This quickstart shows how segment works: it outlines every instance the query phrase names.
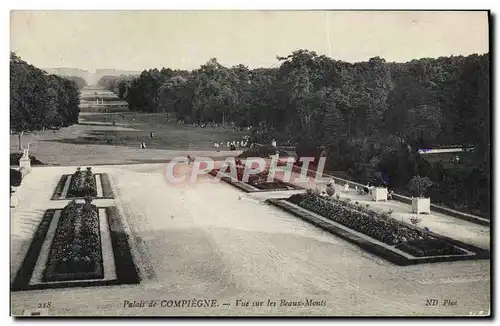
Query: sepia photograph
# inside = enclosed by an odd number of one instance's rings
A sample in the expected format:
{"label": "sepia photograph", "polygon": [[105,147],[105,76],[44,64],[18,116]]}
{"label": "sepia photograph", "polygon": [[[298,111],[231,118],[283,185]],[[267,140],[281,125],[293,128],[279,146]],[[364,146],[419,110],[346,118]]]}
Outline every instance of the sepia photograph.
{"label": "sepia photograph", "polygon": [[492,317],[492,171],[491,12],[482,10],[10,10],[9,120],[10,172],[10,316],[17,317],[467,317]]}

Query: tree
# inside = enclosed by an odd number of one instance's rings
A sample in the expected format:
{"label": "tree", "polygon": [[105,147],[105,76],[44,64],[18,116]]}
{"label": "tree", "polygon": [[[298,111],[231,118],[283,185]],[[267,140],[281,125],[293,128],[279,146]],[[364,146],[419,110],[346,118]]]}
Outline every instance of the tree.
{"label": "tree", "polygon": [[79,90],[86,86],[87,86],[87,82],[82,77],[76,76],[68,76],[67,79],[74,82]]}
{"label": "tree", "polygon": [[408,111],[405,123],[404,122],[405,130],[403,134],[407,141],[407,143],[413,144],[419,148],[426,148],[435,144],[437,136],[441,133],[441,111],[437,108],[426,105],[421,105]]}
{"label": "tree", "polygon": [[12,131],[18,134],[19,138],[19,149],[22,148],[21,141],[21,137],[24,131],[30,131],[41,130],[47,128],[58,128],[62,126],[66,126],[77,122],[79,111],[78,87],[76,83],[66,78],[54,75],[49,75],[42,70],[30,65],[17,56],[15,53],[11,53],[10,62],[10,89],[11,93],[10,104],[10,126]]}
{"label": "tree", "polygon": [[[252,69],[240,64],[227,69],[214,58],[194,71],[171,70],[167,68],[145,70],[137,77],[106,79],[106,83],[123,99],[128,101],[130,110],[137,111],[175,113],[178,119],[188,119],[197,121],[232,122],[239,126],[253,126],[251,134],[254,142],[267,143],[273,138],[279,143],[290,142],[297,145],[298,156],[319,156],[323,147],[328,154],[327,167],[349,172],[351,178],[360,181],[370,180],[374,177],[402,192],[414,175],[428,176],[437,185],[430,190],[442,192],[443,201],[453,202],[453,198],[463,198],[460,189],[471,183],[479,190],[470,194],[471,202],[489,202],[491,136],[490,131],[489,54],[420,59],[402,63],[388,63],[383,58],[375,57],[362,62],[351,63],[335,60],[304,49],[277,58],[280,67]],[[416,149],[436,145],[474,146],[473,173],[469,170],[462,173],[466,177],[441,182],[434,167],[417,154]],[[23,117],[23,109],[10,113]]]}
{"label": "tree", "polygon": [[416,197],[424,197],[429,187],[430,188],[433,184],[433,182],[427,177],[421,177],[417,175],[412,178],[408,184],[408,188],[412,195]]}

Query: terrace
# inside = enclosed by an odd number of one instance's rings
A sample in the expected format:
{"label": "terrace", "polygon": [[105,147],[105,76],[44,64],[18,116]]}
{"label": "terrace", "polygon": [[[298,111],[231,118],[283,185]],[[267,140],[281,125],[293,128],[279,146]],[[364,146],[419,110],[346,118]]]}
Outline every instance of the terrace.
{"label": "terrace", "polygon": [[[450,307],[441,306],[433,308],[432,315],[467,314],[471,311],[488,311],[490,260],[463,261],[400,267],[328,232],[266,203],[269,198],[286,198],[292,194],[288,191],[245,193],[225,183],[214,183],[211,176],[202,177],[197,184],[176,186],[165,183],[165,164],[93,166],[94,173],[108,174],[115,198],[94,200],[98,207],[116,207],[130,242],[131,254],[140,278],[139,284],[37,290],[36,297],[29,291],[12,292],[12,314],[22,314],[24,310],[35,308],[40,301],[51,301],[50,314],[70,314],[89,315],[104,314],[121,315],[188,314],[239,315],[279,314],[300,315],[306,312],[292,307],[236,310],[235,300],[244,296],[250,300],[279,294],[290,301],[299,301],[309,297],[326,301],[326,306],[307,309],[307,315],[347,314],[384,315],[390,307],[392,314],[402,315],[429,314],[424,298],[432,297],[458,299],[460,304]],[[70,200],[50,200],[63,174],[72,174],[76,167],[34,167],[18,190],[20,205],[11,211],[11,281],[13,281],[46,210],[63,208]],[[435,214],[423,217],[421,224],[440,234],[447,234],[485,249],[489,248],[489,228],[451,217]],[[182,312],[176,308],[131,309],[123,306],[123,299],[139,301],[144,298],[144,291],[156,297],[185,298],[190,297],[217,298],[218,302],[231,305]],[[390,205],[394,210],[393,216],[410,216],[407,205],[400,202],[370,203],[371,207]],[[303,187],[322,186],[310,180]],[[345,194],[354,198],[357,194]]]}

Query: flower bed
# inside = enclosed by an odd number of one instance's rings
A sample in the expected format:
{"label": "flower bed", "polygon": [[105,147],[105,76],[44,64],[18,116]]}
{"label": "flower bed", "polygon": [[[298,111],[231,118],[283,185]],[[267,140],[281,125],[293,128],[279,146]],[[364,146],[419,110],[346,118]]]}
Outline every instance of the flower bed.
{"label": "flower bed", "polygon": [[97,196],[97,193],[95,177],[92,172],[91,167],[87,167],[86,171],[82,171],[78,167],[77,170],[72,176],[70,184],[68,191],[67,197],[84,197],[88,195],[95,197]]}
{"label": "flower bed", "polygon": [[450,243],[441,239],[427,237],[427,238],[406,242],[403,242],[395,247],[416,257],[435,256],[454,255],[462,255],[466,254],[466,252],[454,246]]}
{"label": "flower bed", "polygon": [[[269,172],[268,170],[256,174],[249,175],[247,183],[252,186],[262,190],[282,189],[287,190],[288,188],[286,184],[281,181],[277,179],[273,179],[270,183],[268,180]],[[243,179],[245,167],[242,165],[236,167],[237,171],[237,177],[238,181],[243,182]]]}
{"label": "flower bed", "polygon": [[[266,170],[257,174],[250,174],[246,182],[243,181],[244,172],[245,168],[244,164],[240,160],[237,160],[236,171],[237,182],[230,177],[230,173],[228,172],[227,177],[222,177],[222,181],[223,180],[233,185],[237,186],[242,184],[251,186],[256,190],[249,189],[245,186],[241,187],[238,187],[248,192],[257,191],[286,190],[292,190],[303,189],[302,187],[289,183],[280,180],[275,178],[270,182],[268,181],[269,171],[270,170]],[[219,173],[219,169],[215,169],[210,172],[211,176],[215,176]]]}
{"label": "flower bed", "polygon": [[391,218],[388,213],[377,213],[359,205],[333,198],[326,200],[310,191],[304,195],[300,194],[294,195],[287,200],[299,206],[331,220],[370,237],[387,244],[416,257],[452,255],[463,255],[467,253],[448,242],[430,235],[424,231],[417,228]]}
{"label": "flower bed", "polygon": [[140,276],[132,257],[129,241],[129,237],[124,229],[122,219],[115,206],[105,207],[112,244],[116,275],[116,279],[106,279],[105,277],[86,279],[75,279],[63,278],[63,282],[46,282],[34,284],[29,283],[31,279],[49,229],[55,214],[60,209],[48,209],[45,213],[35,233],[26,255],[11,285],[11,291],[41,290],[45,289],[79,287],[100,286],[108,286],[126,284],[136,284],[140,283]]}
{"label": "flower bed", "polygon": [[51,247],[48,260],[44,274],[44,281],[48,282],[87,279],[97,279],[104,278],[98,212],[96,206],[92,205],[89,198],[85,203],[79,204],[74,201],[70,202],[62,211]]}
{"label": "flower bed", "polygon": [[[84,198],[88,195],[97,199],[113,199],[114,195],[109,175],[106,173],[97,173],[93,174],[91,170],[92,175],[88,183],[91,186],[87,186],[87,190],[79,191],[74,190],[76,186],[72,183],[80,183],[81,181],[73,181],[75,175],[66,174],[62,175],[57,185],[51,198],[53,200],[65,200],[69,198],[73,199]],[[96,180],[97,176],[100,176],[102,193],[102,197],[97,197],[98,195],[97,187],[98,187]],[[66,192],[64,189],[67,181],[71,176],[70,184]],[[78,171],[80,180],[81,180],[80,174],[86,174],[87,172]],[[86,193],[86,195],[81,195],[82,193]],[[73,190],[70,188],[73,187]]]}

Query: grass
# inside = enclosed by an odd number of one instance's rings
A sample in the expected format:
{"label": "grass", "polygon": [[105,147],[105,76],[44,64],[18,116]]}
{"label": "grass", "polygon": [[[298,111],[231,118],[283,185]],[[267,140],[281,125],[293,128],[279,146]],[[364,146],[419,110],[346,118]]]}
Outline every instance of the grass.
{"label": "grass", "polygon": [[[142,113],[128,112],[126,113],[104,114],[87,114],[81,117],[86,122],[108,123],[112,124],[113,120],[117,125],[122,125],[133,130],[100,130],[90,131],[87,139],[79,139],[85,143],[90,142],[107,143],[110,138],[112,145],[137,147],[141,141],[146,142],[147,148],[156,149],[186,149],[190,148],[209,149],[213,149],[214,142],[225,142],[234,140],[239,141],[249,132],[235,131],[229,128],[213,128],[209,127],[203,128],[177,124],[176,122],[165,122],[166,114],[148,114]],[[155,133],[155,137],[151,140],[150,136],[151,131]]]}
{"label": "grass", "polygon": [[63,199],[62,197],[61,199],[63,189],[67,179],[70,175],[69,174],[65,174],[63,175],[62,175],[56,187],[52,197],[50,198],[53,200]]}
{"label": "grass", "polygon": [[45,213],[33,237],[32,241],[25,257],[21,265],[11,286],[11,291],[17,291],[26,290],[30,288],[29,283],[33,273],[38,257],[39,256],[47,233],[51,222],[55,213],[55,209],[48,209]]}
{"label": "grass", "polygon": [[[224,142],[240,139],[249,132],[237,131],[227,128],[197,128],[186,125],[180,125],[174,122],[165,122],[165,115],[155,115],[143,113],[125,112],[123,113],[88,113],[80,114],[80,124],[75,125],[55,131],[39,131],[22,136],[22,146],[26,147],[30,143],[30,152],[43,162],[50,165],[67,165],[124,164],[166,160],[178,156],[174,151],[185,153],[189,151],[211,151],[215,153],[214,142]],[[10,152],[18,152],[18,135],[11,135],[10,142]],[[147,149],[141,151],[139,147],[141,142],[145,142]],[[155,137],[151,140],[150,135],[151,131],[155,133]],[[113,118],[117,126],[111,126]],[[165,150],[171,150],[173,154],[165,153]],[[224,152],[227,148],[221,148]]]}
{"label": "grass", "polygon": [[137,284],[141,281],[131,254],[128,239],[128,235],[125,233],[121,219],[115,206],[107,207],[106,210],[111,237],[117,277],[121,285],[122,284]]}
{"label": "grass", "polygon": [[114,196],[110,181],[109,176],[107,173],[102,173],[104,174],[100,174],[101,178],[101,184],[103,192],[103,198],[108,198],[112,199],[115,197]]}
{"label": "grass", "polygon": [[[477,162],[474,160],[474,156],[473,152],[457,152],[455,153],[436,153],[426,154],[420,155],[423,159],[432,164],[436,163],[441,162],[445,169],[470,168],[477,166]],[[457,156],[459,157],[460,163],[456,164],[452,162],[452,159]]]}

